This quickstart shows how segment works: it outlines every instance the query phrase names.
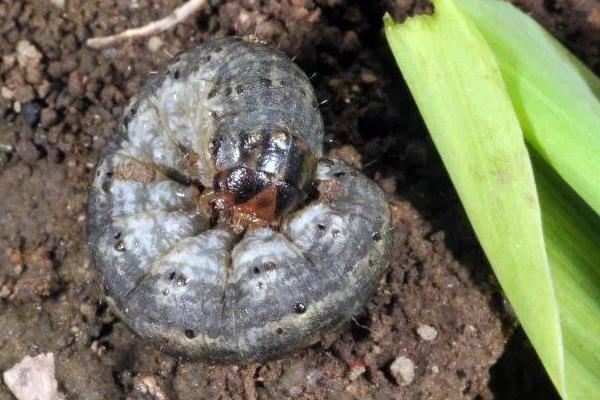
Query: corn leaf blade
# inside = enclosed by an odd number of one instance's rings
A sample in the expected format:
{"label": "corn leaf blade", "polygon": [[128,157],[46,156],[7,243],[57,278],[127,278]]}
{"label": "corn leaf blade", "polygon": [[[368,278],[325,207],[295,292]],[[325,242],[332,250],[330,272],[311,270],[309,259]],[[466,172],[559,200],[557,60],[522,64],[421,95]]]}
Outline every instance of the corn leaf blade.
{"label": "corn leaf blade", "polygon": [[560,313],[564,344],[566,391],[568,399],[590,399],[597,398],[600,388],[600,289],[600,246],[600,218],[539,155],[534,159],[534,168],[542,210],[543,226]]}
{"label": "corn leaf blade", "polygon": [[600,275],[600,220],[599,216],[600,182],[597,172],[600,168],[600,80],[565,48],[532,19],[511,5],[502,1],[458,0],[459,7],[472,18],[494,52],[522,126],[526,140],[532,148],[534,164],[542,208],[543,229],[559,306],[564,344],[566,391],[568,399],[589,399],[597,397],[600,390]]}
{"label": "corn leaf blade", "polygon": [[496,0],[457,0],[458,7],[471,17],[494,52],[522,126],[526,140],[596,212],[600,213],[600,125],[600,80],[534,20],[507,2]]}
{"label": "corn leaf blade", "polygon": [[553,381],[561,393],[565,395],[562,335],[557,304],[543,234],[540,208],[532,168],[521,129],[494,56],[485,40],[473,23],[460,12],[450,0],[435,0],[435,15],[414,17],[402,24],[395,24],[388,16],[385,21],[387,39],[447,169],[485,252],[506,294]]}

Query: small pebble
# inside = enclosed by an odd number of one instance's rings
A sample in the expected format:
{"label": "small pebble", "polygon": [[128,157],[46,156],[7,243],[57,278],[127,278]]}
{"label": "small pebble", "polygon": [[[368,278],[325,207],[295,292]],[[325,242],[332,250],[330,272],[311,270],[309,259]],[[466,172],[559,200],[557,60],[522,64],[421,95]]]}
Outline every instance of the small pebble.
{"label": "small pebble", "polygon": [[0,95],[5,99],[9,100],[13,98],[14,96],[14,92],[10,89],[4,86],[0,88]]}
{"label": "small pebble", "polygon": [[5,70],[7,70],[11,69],[14,65],[16,61],[16,58],[14,54],[7,54],[9,55],[4,55],[2,58],[2,65]]}
{"label": "small pebble", "polygon": [[32,43],[26,40],[22,40],[17,43],[16,50],[16,55],[18,64],[22,67],[26,67],[29,65],[35,65],[39,64],[42,58],[42,55],[36,48]]}
{"label": "small pebble", "polygon": [[40,354],[34,357],[27,356],[3,374],[4,381],[6,385],[13,394],[17,400],[60,400],[64,399],[63,395],[58,392],[58,384],[55,378],[55,369],[53,352],[45,354]]}
{"label": "small pebble", "polygon": [[412,360],[406,357],[400,356],[395,359],[395,360],[390,367],[390,371],[392,375],[400,386],[405,386],[409,385],[413,382],[415,375],[415,366]]}
{"label": "small pebble", "polygon": [[0,287],[0,299],[7,298],[11,295],[12,292],[11,289],[8,284],[5,284]]}
{"label": "small pebble", "polygon": [[169,398],[157,381],[156,378],[150,375],[142,375],[134,378],[133,383],[133,394],[132,398],[141,398],[155,400],[168,400]]}
{"label": "small pebble", "polygon": [[159,50],[162,46],[163,45],[163,41],[158,37],[154,36],[149,39],[147,44],[148,48],[151,52],[155,52]]}
{"label": "small pebble", "polygon": [[367,84],[371,84],[376,83],[378,79],[376,75],[371,71],[366,70],[361,73],[361,79],[363,83]]}
{"label": "small pebble", "polygon": [[417,334],[421,337],[420,338],[426,341],[432,341],[436,338],[438,334],[437,330],[433,327],[429,325],[420,325],[416,330]]}

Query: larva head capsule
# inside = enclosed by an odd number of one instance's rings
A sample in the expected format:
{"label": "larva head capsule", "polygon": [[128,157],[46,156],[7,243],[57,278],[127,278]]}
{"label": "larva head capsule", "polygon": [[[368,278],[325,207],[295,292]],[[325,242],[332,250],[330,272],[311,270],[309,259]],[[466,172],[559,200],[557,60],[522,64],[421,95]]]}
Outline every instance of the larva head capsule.
{"label": "larva head capsule", "polygon": [[[241,135],[238,148],[234,152],[229,148],[223,149],[218,138],[213,143],[213,154],[218,165],[220,160],[235,154],[237,161],[233,167],[219,171],[214,178],[213,190],[226,206],[233,208],[234,214],[252,216],[267,223],[297,207],[306,197],[314,176],[316,165],[316,160],[306,143],[300,138],[284,130],[261,129]],[[225,150],[229,154],[222,154]]]}

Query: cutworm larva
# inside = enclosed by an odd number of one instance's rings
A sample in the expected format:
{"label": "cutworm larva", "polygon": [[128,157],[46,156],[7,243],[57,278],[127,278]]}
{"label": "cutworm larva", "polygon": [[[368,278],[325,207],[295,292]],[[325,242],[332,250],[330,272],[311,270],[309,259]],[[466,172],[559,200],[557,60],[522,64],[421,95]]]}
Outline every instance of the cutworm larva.
{"label": "cutworm larva", "polygon": [[92,186],[88,209],[90,255],[121,318],[140,336],[170,352],[215,363],[240,363],[272,359],[316,342],[321,335],[349,320],[361,311],[387,267],[392,237],[391,215],[384,194],[377,184],[343,161],[323,157],[323,124],[313,89],[306,75],[286,56],[263,45],[231,38],[210,41],[178,56],[132,99],[116,132],[101,155]]}

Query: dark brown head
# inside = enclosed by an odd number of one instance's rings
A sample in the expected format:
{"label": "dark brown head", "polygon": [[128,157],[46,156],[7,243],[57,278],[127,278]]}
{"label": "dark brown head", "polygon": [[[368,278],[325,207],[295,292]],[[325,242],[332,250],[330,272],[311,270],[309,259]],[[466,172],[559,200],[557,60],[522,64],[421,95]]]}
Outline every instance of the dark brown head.
{"label": "dark brown head", "polygon": [[[306,198],[306,192],[312,181],[316,167],[316,161],[309,148],[304,141],[289,133],[281,130],[262,130],[241,135],[238,148],[236,152],[237,161],[233,167],[221,171],[215,176],[213,188],[215,193],[228,204],[261,220],[269,222],[281,215],[294,209]],[[219,148],[215,142],[213,151],[219,153]]]}

